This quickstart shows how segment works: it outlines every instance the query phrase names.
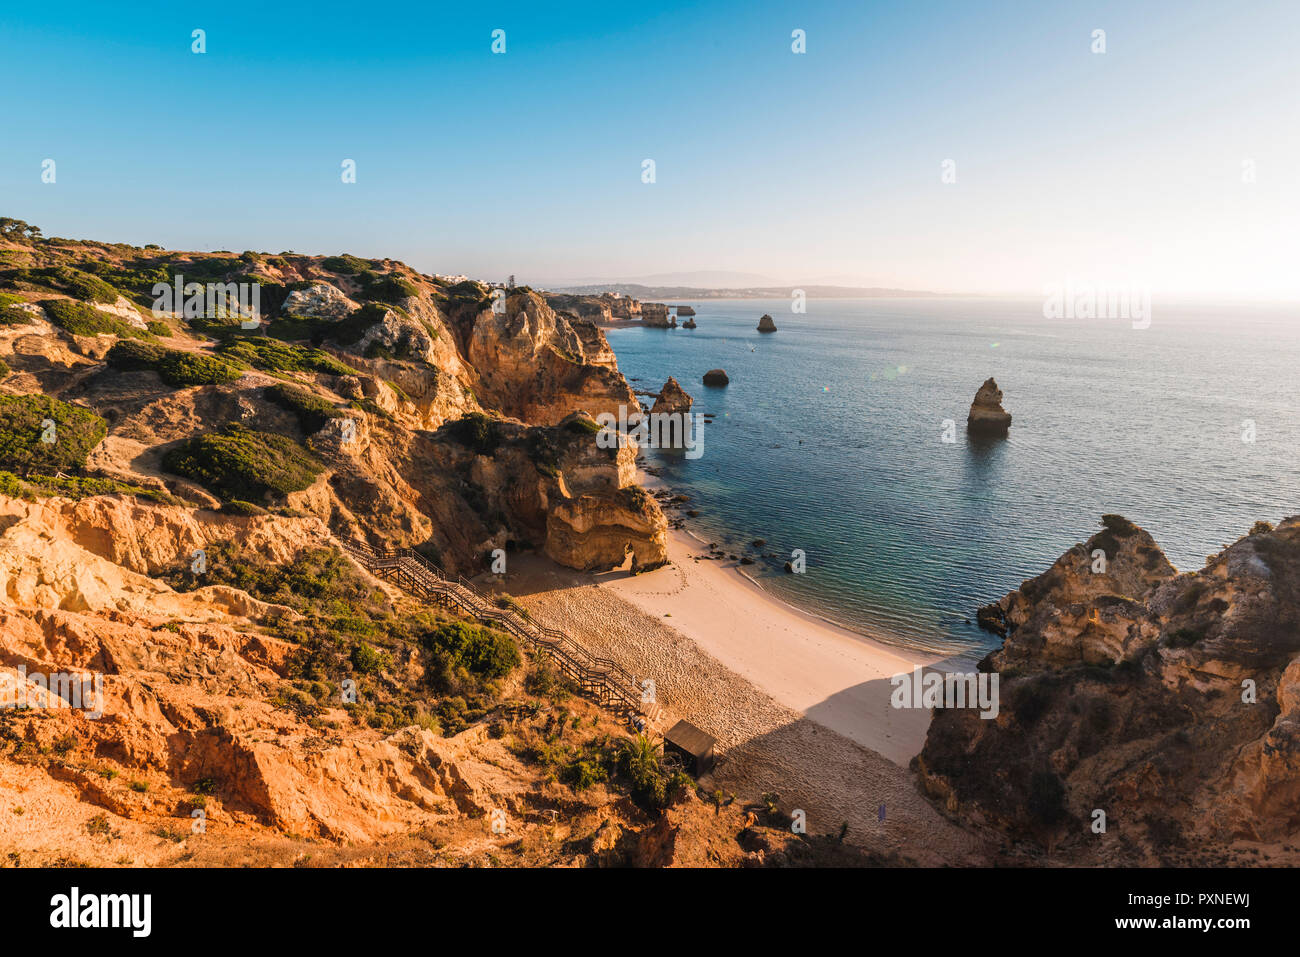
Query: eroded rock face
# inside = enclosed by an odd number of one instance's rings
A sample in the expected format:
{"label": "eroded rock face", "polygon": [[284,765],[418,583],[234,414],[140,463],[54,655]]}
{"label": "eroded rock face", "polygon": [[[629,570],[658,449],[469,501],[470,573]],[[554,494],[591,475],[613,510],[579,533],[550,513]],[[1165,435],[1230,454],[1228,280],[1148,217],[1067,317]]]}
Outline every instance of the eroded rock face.
{"label": "eroded rock face", "polygon": [[1002,392],[991,377],[985,381],[977,392],[968,415],[968,431],[978,435],[995,436],[1006,435],[1012,420],[1012,416],[1001,407]]}
{"label": "eroded rock face", "polygon": [[692,397],[683,390],[674,377],[670,377],[664,385],[651,410],[651,414],[663,413],[661,414],[689,413],[693,402]]}
{"label": "eroded rock face", "polygon": [[504,314],[485,307],[472,317],[472,328],[467,331],[467,360],[479,372],[480,399],[505,413],[537,424],[555,424],[577,409],[594,416],[607,411],[617,416],[620,405],[634,410],[636,404],[630,387],[619,373],[604,334],[591,324],[574,324],[554,312],[537,293],[524,290],[508,297]]}
{"label": "eroded rock face", "polygon": [[146,329],[147,325],[139,310],[128,300],[120,294],[114,303],[110,304],[100,303],[95,303],[94,306],[97,310],[114,315],[123,320],[134,328],[141,330]]}
{"label": "eroded rock face", "polygon": [[[221,503],[211,490],[165,471],[163,457],[173,444],[235,424],[291,438],[311,449],[324,467],[312,486],[262,506],[285,507],[310,515],[323,528],[381,546],[429,544],[441,550],[448,568],[473,572],[485,545],[514,541],[544,549],[552,536],[557,557],[586,566],[608,562],[619,533],[644,567],[661,560],[655,536],[663,516],[614,496],[635,481],[635,449],[597,453],[591,433],[551,432],[576,412],[628,414],[640,408],[603,333],[595,323],[553,310],[539,293],[519,288],[498,299],[488,287],[471,281],[449,285],[387,261],[369,261],[373,275],[364,282],[316,257],[276,257],[284,262],[257,266],[268,282],[300,285],[279,302],[267,297],[267,318],[310,317],[313,340],[283,348],[317,347],[354,371],[298,369],[280,376],[251,368],[235,382],[174,389],[152,371],[107,369],[103,360],[115,336],[76,337],[48,326],[37,307],[10,310],[33,316],[32,325],[0,325],[0,354],[13,371],[4,381],[6,391],[42,392],[93,408],[110,422],[109,434],[87,457],[88,474],[173,495],[215,509]],[[509,434],[499,450],[470,451],[440,438],[448,423],[487,413]],[[268,399],[267,389],[287,378],[334,414],[325,421],[299,416]],[[614,309],[601,297],[576,297],[574,306],[603,321]],[[553,536],[548,530],[548,509],[571,498]],[[247,275],[243,261],[231,257],[231,275]],[[144,325],[140,312],[122,300],[133,324]],[[170,549],[201,535],[171,535]],[[327,331],[330,321],[342,324],[338,335]],[[103,530],[104,541],[126,540]],[[589,447],[578,455],[576,437]]]}
{"label": "eroded rock face", "polygon": [[778,330],[771,315],[765,313],[760,319],[756,330],[761,333],[771,333]]}
{"label": "eroded rock face", "polygon": [[657,504],[640,486],[630,485],[606,495],[575,494],[555,504],[548,514],[546,549],[548,555],[563,564],[583,570],[601,571],[620,567],[631,554],[633,572],[645,571],[662,566],[667,562],[665,522]]}
{"label": "eroded rock face", "polygon": [[574,319],[597,323],[612,321],[613,315],[611,301],[598,297],[563,294],[546,294],[545,299],[548,306],[558,313],[566,313]]}
{"label": "eroded rock face", "polygon": [[358,309],[358,304],[349,299],[340,289],[329,283],[318,281],[312,283],[309,287],[291,292],[285,300],[282,311],[287,314],[329,319],[341,319]]}
{"label": "eroded rock face", "polygon": [[632,319],[641,316],[641,304],[638,300],[625,296],[603,293],[600,298],[609,308],[613,319]]}
{"label": "eroded rock face", "polygon": [[[591,417],[577,413],[555,427],[527,427],[505,421],[488,422],[489,436],[473,446],[463,445],[456,423],[442,431],[427,451],[441,464],[429,473],[439,489],[418,481],[419,494],[428,500],[447,501],[456,522],[433,522],[433,541],[448,558],[466,556],[459,570],[477,574],[485,550],[512,543],[536,547],[561,564],[585,570],[606,570],[622,565],[630,553],[639,571],[659,566],[666,562],[666,521],[655,500],[636,485],[636,448],[630,442],[603,449],[597,439],[599,428]],[[447,483],[435,476],[450,474],[462,477],[455,483]]]}
{"label": "eroded rock face", "polygon": [[[1300,829],[1300,694],[1300,518],[1287,519],[1274,530],[1258,530],[1225,549],[1198,572],[1178,574],[1146,532],[1117,516],[1106,516],[1105,530],[1067,552],[1051,569],[982,611],[981,622],[1005,635],[1004,645],[980,663],[981,670],[1000,673],[1001,713],[990,721],[967,709],[936,710],[925,747],[914,763],[925,789],[948,813],[968,823],[989,825],[1040,847],[1052,847],[1057,860],[1114,863],[1234,862],[1233,841],[1283,842]],[[1107,834],[1095,836],[1090,827],[1097,809],[1106,811]]]}
{"label": "eroded rock face", "polygon": [[661,303],[647,303],[641,303],[641,320],[644,325],[653,327],[668,328],[670,324],[667,304]]}

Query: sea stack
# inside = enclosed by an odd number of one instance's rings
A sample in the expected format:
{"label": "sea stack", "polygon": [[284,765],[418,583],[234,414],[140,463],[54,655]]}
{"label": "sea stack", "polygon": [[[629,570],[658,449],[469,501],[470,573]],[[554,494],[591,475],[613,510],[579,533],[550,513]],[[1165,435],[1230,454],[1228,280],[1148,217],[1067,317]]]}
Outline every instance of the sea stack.
{"label": "sea stack", "polygon": [[681,388],[675,378],[670,377],[664,385],[651,410],[651,414],[658,414],[689,413],[693,402],[692,397]]}
{"label": "sea stack", "polygon": [[713,369],[705,373],[703,377],[703,383],[707,386],[723,387],[729,385],[729,378],[726,372],[721,369]]}
{"label": "sea stack", "polygon": [[774,323],[772,316],[768,314],[764,314],[760,319],[757,329],[759,333],[772,333],[778,330]]}
{"label": "sea stack", "polygon": [[991,436],[1006,436],[1013,417],[1003,409],[1001,403],[1003,393],[996,384],[994,378],[990,377],[982,385],[977,392],[968,415],[968,432],[978,435]]}
{"label": "sea stack", "polygon": [[697,328],[697,324],[694,319],[692,314],[682,324],[681,328],[686,329],[693,329]]}

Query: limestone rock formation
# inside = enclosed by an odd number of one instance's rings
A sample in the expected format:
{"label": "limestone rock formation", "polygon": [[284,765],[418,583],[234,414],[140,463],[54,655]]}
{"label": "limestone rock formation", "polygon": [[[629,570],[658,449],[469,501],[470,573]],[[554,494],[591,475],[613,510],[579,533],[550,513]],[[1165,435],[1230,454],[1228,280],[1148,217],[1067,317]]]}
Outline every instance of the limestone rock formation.
{"label": "limestone rock formation", "polygon": [[483,402],[528,422],[555,424],[573,411],[580,409],[594,416],[606,411],[616,415],[620,406],[636,407],[631,388],[618,372],[604,334],[588,322],[579,331],[574,324],[552,310],[538,293],[518,290],[506,299],[504,312],[495,312],[489,305],[467,312],[463,310],[452,316],[459,333],[464,336],[468,362],[479,373],[476,387]]}
{"label": "limestone rock formation", "polygon": [[646,326],[664,328],[668,328],[670,324],[667,304],[661,303],[655,303],[643,302],[641,306],[641,322]]}
{"label": "limestone rock formation", "polygon": [[[179,273],[197,259],[215,281],[257,275],[265,284],[262,311],[277,337],[251,337],[237,380],[176,389],[152,370],[109,368],[105,361],[115,336],[75,336],[46,322],[36,301],[50,293],[22,289],[4,305],[8,320],[0,326],[0,356],[11,372],[4,377],[4,391],[63,397],[108,419],[108,436],[87,456],[87,475],[213,508],[223,499],[197,480],[169,472],[162,461],[169,448],[237,425],[295,443],[320,463],[310,486],[252,505],[292,509],[314,516],[340,534],[385,546],[430,545],[450,570],[476,572],[485,542],[510,541],[546,548],[548,510],[568,497],[564,520],[584,526],[581,533],[555,534],[556,554],[590,565],[585,539],[599,536],[612,556],[619,527],[643,567],[660,561],[655,530],[665,521],[658,511],[601,504],[635,481],[635,449],[596,450],[590,432],[583,437],[590,454],[572,453],[574,433],[557,427],[577,411],[593,415],[640,408],[597,324],[552,309],[540,294],[525,288],[499,292],[472,280],[450,285],[387,260],[355,261],[355,257],[229,256],[229,275],[220,274],[221,256],[173,255]],[[447,440],[446,425],[466,420],[499,423],[509,439],[499,453]],[[137,254],[124,247],[107,255],[105,276],[138,298],[150,290],[134,278]],[[267,398],[287,378],[312,411],[288,409]],[[196,338],[190,351],[200,356],[221,356],[226,343]],[[75,262],[85,254],[75,245],[41,252]],[[142,314],[123,299],[124,317],[143,326]],[[606,528],[583,512],[613,516],[620,524]],[[606,316],[604,300],[594,300],[592,316]],[[499,471],[509,473],[495,485],[488,479]],[[115,260],[123,259],[120,277],[111,271]]]}
{"label": "limestone rock formation", "polygon": [[[988,721],[969,708],[936,709],[924,749],[914,763],[928,794],[949,814],[968,824],[992,826],[1024,842],[1054,848],[1055,859],[1086,863],[1240,863],[1240,842],[1285,843],[1300,827],[1300,579],[1300,518],[1288,518],[1274,530],[1263,525],[1223,550],[1197,572],[1179,574],[1144,530],[1118,516],[1105,516],[1104,530],[1071,549],[1046,572],[982,611],[981,623],[1005,635],[1003,646],[980,662],[980,671],[1000,674],[1000,714]],[[1098,840],[1089,827],[1097,808],[1107,813],[1107,841]]]}
{"label": "limestone rock formation", "polygon": [[565,313],[575,319],[596,323],[603,323],[612,321],[614,313],[611,301],[599,297],[564,294],[545,294],[546,304],[557,313]]}
{"label": "limestone rock formation", "polygon": [[285,300],[282,310],[285,314],[330,319],[340,319],[356,310],[359,305],[347,297],[339,288],[327,282],[313,282],[308,287],[290,292]]}
{"label": "limestone rock formation", "polygon": [[722,387],[729,384],[729,378],[726,372],[721,369],[713,369],[705,373],[703,377],[703,382],[705,386]]}
{"label": "limestone rock formation", "polygon": [[641,303],[633,298],[613,293],[604,293],[599,297],[609,308],[613,319],[632,319],[641,316]]}
{"label": "limestone rock formation", "polygon": [[968,431],[977,435],[996,436],[1006,436],[1013,417],[1003,409],[1001,403],[1003,393],[998,387],[993,377],[985,381],[977,392],[968,415]]}
{"label": "limestone rock formation", "polygon": [[683,323],[682,324],[681,328],[686,329],[693,329],[697,328],[697,324],[692,316]]}
{"label": "limestone rock formation", "polygon": [[146,329],[146,322],[139,310],[120,294],[112,304],[94,303],[96,309],[114,315],[123,320],[136,329],[142,330]]}
{"label": "limestone rock formation", "polygon": [[761,333],[771,333],[778,330],[771,315],[765,313],[760,319],[756,330]]}
{"label": "limestone rock formation", "polygon": [[683,390],[674,377],[670,377],[666,382],[651,408],[651,414],[662,413],[668,414],[677,413],[689,413],[693,402],[692,397]]}

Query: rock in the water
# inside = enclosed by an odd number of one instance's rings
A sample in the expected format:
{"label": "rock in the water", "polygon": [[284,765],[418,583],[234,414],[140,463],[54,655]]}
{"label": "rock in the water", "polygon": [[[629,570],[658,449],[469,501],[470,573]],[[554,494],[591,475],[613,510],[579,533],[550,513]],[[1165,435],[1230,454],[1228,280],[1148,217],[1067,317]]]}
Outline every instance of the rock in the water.
{"label": "rock in the water", "polygon": [[682,324],[681,328],[686,329],[693,329],[697,328],[697,324],[693,318],[687,318],[685,322]]}
{"label": "rock in the water", "polygon": [[1013,417],[1003,409],[1001,403],[1003,393],[998,387],[994,379],[990,377],[983,384],[977,392],[968,415],[968,431],[982,435],[1006,436]]}
{"label": "rock in the water", "polygon": [[641,320],[644,326],[668,328],[669,324],[668,305],[661,303],[647,303],[641,303]]}
{"label": "rock in the water", "polygon": [[675,378],[670,377],[665,384],[651,410],[651,414],[662,413],[666,414],[677,413],[689,413],[693,401],[692,397],[681,388]]}
{"label": "rock in the water", "polygon": [[768,314],[764,314],[760,319],[757,329],[760,333],[770,333],[778,330],[774,323],[772,316]]}
{"label": "rock in the water", "polygon": [[721,369],[713,369],[705,373],[703,377],[703,383],[707,386],[714,386],[719,387],[729,385],[729,378],[726,372]]}

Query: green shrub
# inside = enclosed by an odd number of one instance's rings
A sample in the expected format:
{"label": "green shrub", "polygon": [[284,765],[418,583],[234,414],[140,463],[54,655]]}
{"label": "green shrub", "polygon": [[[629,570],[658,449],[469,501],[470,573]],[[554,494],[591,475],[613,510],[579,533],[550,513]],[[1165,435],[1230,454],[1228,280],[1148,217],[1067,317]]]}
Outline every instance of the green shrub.
{"label": "green shrub", "polygon": [[472,412],[448,424],[445,429],[449,437],[460,444],[480,454],[492,455],[502,442],[499,423],[491,417],[479,412]]}
{"label": "green shrub", "polygon": [[364,270],[357,274],[357,279],[362,288],[363,295],[368,300],[395,305],[399,305],[406,299],[417,296],[419,291],[415,285],[402,277],[392,274],[379,276],[368,270]]}
{"label": "green shrub", "polygon": [[354,671],[364,674],[374,674],[391,667],[391,656],[385,652],[379,651],[364,642],[359,642],[351,648],[350,659]]}
{"label": "green shrub", "polygon": [[608,773],[604,766],[592,760],[578,759],[563,767],[558,777],[575,791],[583,791],[597,783],[607,780]]}
{"label": "green shrub", "polygon": [[273,337],[228,338],[219,348],[221,355],[265,371],[289,371],[318,372],[336,375],[357,374],[357,371],[319,350],[293,345]]}
{"label": "green shrub", "polygon": [[[106,435],[107,425],[104,419],[89,410],[70,405],[43,394],[0,396],[0,466],[23,474],[33,470],[50,471],[78,469],[82,467],[88,454]],[[41,427],[47,419],[55,424],[52,430]],[[53,438],[52,443],[41,440],[47,435]]]}
{"label": "green shrub", "polygon": [[115,494],[131,495],[141,498],[166,504],[178,504],[179,500],[165,491],[137,486],[109,479],[69,476],[32,475],[27,477],[26,484],[39,495],[58,496],[79,499],[100,495]]}
{"label": "green shrub", "polygon": [[287,437],[254,430],[232,423],[222,431],[188,439],[168,451],[163,458],[163,467],[168,471],[197,481],[226,501],[235,500],[252,501],[304,490],[310,487],[325,466],[302,445]]}
{"label": "green shrub", "polygon": [[64,293],[76,299],[90,302],[115,303],[120,293],[117,289],[97,276],[69,266],[56,266],[38,269],[20,270],[10,278]]}
{"label": "green shrub", "polygon": [[9,293],[0,293],[0,326],[13,325],[26,325],[36,321],[37,317],[25,310],[15,307],[24,302],[22,297]]}
{"label": "green shrub", "polygon": [[619,741],[615,749],[613,760],[616,773],[630,784],[632,797],[643,808],[662,809],[671,803],[675,794],[692,784],[688,776],[680,772],[669,775],[662,766],[660,749],[651,739],[640,733],[636,737]]}
{"label": "green shrub", "polygon": [[350,275],[369,269],[371,263],[346,253],[338,256],[327,257],[320,262],[324,268],[335,273]]}
{"label": "green shrub", "polygon": [[153,335],[165,338],[169,338],[174,335],[174,331],[170,325],[165,322],[158,320],[151,320],[146,322],[147,331]]}
{"label": "green shrub", "polygon": [[223,513],[241,516],[255,516],[268,514],[267,510],[253,503],[240,500],[231,500],[222,504],[219,511]]}
{"label": "green shrub", "polygon": [[176,350],[168,350],[155,367],[164,382],[175,387],[181,387],[232,382],[240,378],[244,371],[242,367],[224,359],[207,355]]}
{"label": "green shrub", "polygon": [[0,471],[0,495],[28,500],[34,500],[35,496],[30,488],[11,472],[5,471]]}
{"label": "green shrub", "polygon": [[11,370],[7,363],[0,359],[0,380],[6,377],[10,374]]}
{"label": "green shrub", "polygon": [[574,418],[565,423],[564,427],[567,432],[577,435],[594,435],[600,433],[604,428],[594,420],[583,418]]}
{"label": "green shrub", "polygon": [[420,637],[421,644],[429,650],[446,654],[455,665],[462,667],[478,678],[487,679],[503,677],[520,663],[520,655],[514,640],[507,634],[481,625],[463,622],[446,622]]}
{"label": "green shrub", "polygon": [[114,344],[105,359],[111,367],[125,371],[140,370],[154,370],[169,385],[179,387],[230,382],[239,378],[243,373],[242,367],[223,358],[171,349],[152,343],[125,341]]}
{"label": "green shrub", "polygon": [[0,306],[0,326],[14,326],[27,325],[37,321],[38,317],[27,311],[11,306]]}
{"label": "green shrub", "polygon": [[140,371],[155,370],[168,350],[161,345],[133,340],[116,342],[106,355],[106,361],[110,367],[123,371]]}
{"label": "green shrub", "polygon": [[115,315],[103,312],[85,303],[66,300],[45,300],[39,303],[54,324],[76,335],[91,336],[103,334],[112,334],[122,338],[135,338],[144,339],[152,337],[147,331],[139,329]]}
{"label": "green shrub", "polygon": [[266,388],[265,395],[268,400],[295,415],[304,434],[310,435],[320,431],[330,419],[343,416],[343,411],[321,398],[297,386],[277,384]]}

